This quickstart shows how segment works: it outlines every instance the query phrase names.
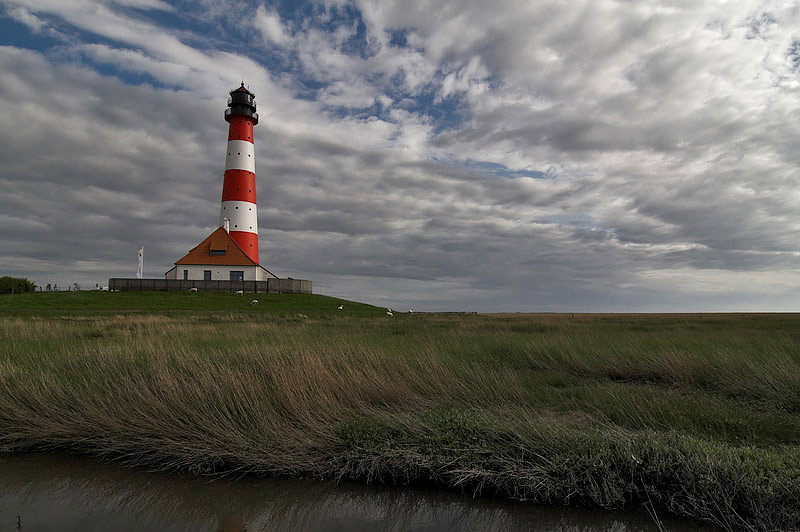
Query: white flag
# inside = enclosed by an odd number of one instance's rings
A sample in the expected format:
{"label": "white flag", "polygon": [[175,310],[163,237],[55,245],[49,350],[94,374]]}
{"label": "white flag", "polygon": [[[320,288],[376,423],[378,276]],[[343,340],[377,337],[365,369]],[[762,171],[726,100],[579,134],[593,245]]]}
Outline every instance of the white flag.
{"label": "white flag", "polygon": [[137,273],[136,275],[138,279],[141,279],[143,274],[143,253],[144,247],[142,246],[138,253],[138,266]]}

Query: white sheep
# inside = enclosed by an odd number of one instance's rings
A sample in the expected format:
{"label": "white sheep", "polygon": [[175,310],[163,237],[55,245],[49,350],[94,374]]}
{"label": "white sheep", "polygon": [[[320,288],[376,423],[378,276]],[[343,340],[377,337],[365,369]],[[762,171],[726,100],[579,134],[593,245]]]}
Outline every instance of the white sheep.
{"label": "white sheep", "polygon": [[341,306],[337,307],[337,310],[343,310],[344,306],[345,305],[339,305]]}
{"label": "white sheep", "polygon": [[391,310],[388,310],[386,313],[387,317],[392,318],[394,315]]}
{"label": "white sheep", "polygon": [[256,299],[252,299],[250,303],[251,306],[257,306],[258,304],[258,300]]}
{"label": "white sheep", "polygon": [[189,292],[198,292],[198,289],[195,287],[193,287],[189,289]]}
{"label": "white sheep", "polygon": [[243,290],[239,290],[234,293],[234,295],[239,296],[243,296],[244,293]]}

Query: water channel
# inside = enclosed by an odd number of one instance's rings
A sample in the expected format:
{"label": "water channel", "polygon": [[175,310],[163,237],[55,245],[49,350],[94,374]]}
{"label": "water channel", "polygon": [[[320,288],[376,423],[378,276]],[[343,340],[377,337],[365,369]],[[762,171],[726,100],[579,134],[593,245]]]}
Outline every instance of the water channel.
{"label": "water channel", "polygon": [[[0,455],[0,532],[30,532],[49,531],[72,532],[114,531],[215,532],[290,531],[557,531],[604,531],[625,532],[659,530],[654,520],[645,512],[618,512],[547,507],[492,498],[479,499],[453,492],[303,480],[244,478],[213,478],[151,472],[96,461],[92,458],[42,454]],[[661,517],[663,528],[672,531],[717,530],[700,524]]]}

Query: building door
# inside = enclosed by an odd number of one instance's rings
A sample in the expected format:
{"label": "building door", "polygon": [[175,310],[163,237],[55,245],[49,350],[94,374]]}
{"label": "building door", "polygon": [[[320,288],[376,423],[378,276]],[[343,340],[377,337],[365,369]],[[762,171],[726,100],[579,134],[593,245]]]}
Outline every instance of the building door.
{"label": "building door", "polygon": [[212,271],[210,270],[204,270],[204,280],[207,281],[213,280],[212,279]]}
{"label": "building door", "polygon": [[244,271],[230,271],[230,280],[233,281],[243,281],[244,279]]}
{"label": "building door", "polygon": [[183,270],[183,280],[188,280],[188,270]]}

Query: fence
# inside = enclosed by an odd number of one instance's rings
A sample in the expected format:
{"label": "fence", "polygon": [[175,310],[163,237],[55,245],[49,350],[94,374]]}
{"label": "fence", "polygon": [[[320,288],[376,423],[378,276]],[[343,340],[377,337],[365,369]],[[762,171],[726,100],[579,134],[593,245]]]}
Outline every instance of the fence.
{"label": "fence", "polygon": [[195,287],[198,291],[221,292],[231,292],[242,291],[252,293],[301,293],[312,294],[312,280],[290,279],[269,279],[265,281],[197,280],[118,278],[110,278],[109,283],[109,289],[113,291],[187,291]]}

